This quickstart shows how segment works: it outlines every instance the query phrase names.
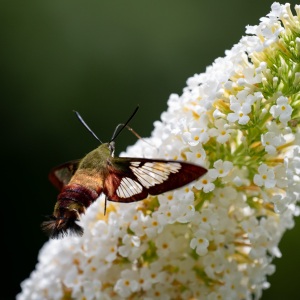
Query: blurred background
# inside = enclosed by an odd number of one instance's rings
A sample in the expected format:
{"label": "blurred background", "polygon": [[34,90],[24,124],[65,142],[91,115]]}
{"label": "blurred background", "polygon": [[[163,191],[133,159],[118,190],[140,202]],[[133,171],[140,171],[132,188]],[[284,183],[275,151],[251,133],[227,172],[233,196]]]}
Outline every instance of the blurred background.
{"label": "blurred background", "polygon": [[[1,292],[1,299],[13,299],[20,290],[20,283],[28,277],[35,267],[39,251],[48,238],[39,229],[45,215],[52,213],[57,194],[47,178],[49,170],[54,166],[72,159],[80,158],[99,144],[77,120],[72,110],[78,110],[89,125],[104,142],[109,140],[117,124],[126,120],[139,103],[140,109],[130,125],[142,136],[149,136],[153,128],[153,123],[167,107],[166,101],[171,93],[181,93],[189,76],[203,72],[217,58],[239,41],[245,31],[245,25],[257,25],[260,18],[269,13],[272,1],[254,1],[230,0],[217,2],[200,0],[130,1],[27,1],[1,0],[0,16],[1,110],[1,141],[2,162],[1,175],[2,254],[2,273],[5,285]],[[299,295],[298,284],[300,241],[300,223],[298,218],[295,228],[287,232],[280,245],[283,257],[275,260],[277,271],[270,279],[271,288],[264,292],[262,299],[294,299]],[[116,150],[117,154],[136,141],[136,137],[125,131],[118,137]],[[291,1],[292,7],[297,1]]]}

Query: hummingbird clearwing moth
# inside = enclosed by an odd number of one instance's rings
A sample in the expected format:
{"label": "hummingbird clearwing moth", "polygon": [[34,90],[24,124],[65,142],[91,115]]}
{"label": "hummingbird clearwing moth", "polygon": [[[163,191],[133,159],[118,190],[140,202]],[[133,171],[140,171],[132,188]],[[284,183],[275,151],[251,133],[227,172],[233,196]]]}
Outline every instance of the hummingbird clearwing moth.
{"label": "hummingbird clearwing moth", "polygon": [[114,141],[121,131],[126,127],[133,131],[127,124],[128,124],[138,110],[138,106],[125,124],[119,124],[116,128],[110,142],[104,143],[99,139],[83,120],[79,113],[75,111],[77,116],[80,121],[93,136],[100,142],[100,146],[89,153],[81,159],[67,162],[52,169],[49,174],[49,179],[54,186],[60,190],[54,209],[53,215],[49,216],[47,220],[43,222],[41,226],[43,231],[51,238],[59,238],[68,234],[83,235],[83,228],[77,223],[81,214],[103,193],[105,196],[105,205],[104,214],[106,209],[106,200],[111,201],[127,203],[143,200],[149,195],[157,195],[183,186],[195,180],[204,175],[208,171],[204,167],[182,161],[173,160],[121,157],[114,157]]}

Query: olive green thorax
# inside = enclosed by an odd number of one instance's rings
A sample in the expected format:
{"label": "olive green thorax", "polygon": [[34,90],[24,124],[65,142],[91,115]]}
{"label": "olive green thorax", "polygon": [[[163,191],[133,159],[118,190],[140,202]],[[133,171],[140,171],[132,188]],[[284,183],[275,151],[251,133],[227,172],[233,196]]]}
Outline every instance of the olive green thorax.
{"label": "olive green thorax", "polygon": [[106,169],[107,165],[107,164],[113,156],[114,147],[114,143],[104,143],[92,151],[87,154],[81,161],[79,165],[78,169],[93,170],[100,172],[102,172]]}

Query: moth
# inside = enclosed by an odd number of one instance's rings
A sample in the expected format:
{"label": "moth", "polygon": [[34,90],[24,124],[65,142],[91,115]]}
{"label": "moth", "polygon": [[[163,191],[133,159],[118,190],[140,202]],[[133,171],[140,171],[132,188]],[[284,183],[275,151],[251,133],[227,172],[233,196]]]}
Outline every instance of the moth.
{"label": "moth", "polygon": [[115,145],[114,140],[126,126],[129,130],[134,131],[127,125],[138,110],[138,106],[125,124],[119,124],[116,128],[110,142],[104,143],[99,139],[83,120],[79,113],[75,111],[77,116],[80,121],[86,128],[100,143],[98,147],[90,152],[80,160],[73,160],[58,166],[52,169],[49,174],[49,179],[54,186],[60,190],[58,195],[53,214],[45,221],[41,225],[42,230],[51,238],[60,238],[70,234],[79,236],[83,234],[83,229],[78,223],[79,218],[94,201],[103,193],[105,196],[105,203],[104,214],[106,210],[106,202],[109,201],[128,203],[145,199],[149,195],[157,195],[183,186],[195,180],[204,175],[208,171],[204,167],[194,164],[181,161],[173,160],[138,158],[128,157],[114,157]]}

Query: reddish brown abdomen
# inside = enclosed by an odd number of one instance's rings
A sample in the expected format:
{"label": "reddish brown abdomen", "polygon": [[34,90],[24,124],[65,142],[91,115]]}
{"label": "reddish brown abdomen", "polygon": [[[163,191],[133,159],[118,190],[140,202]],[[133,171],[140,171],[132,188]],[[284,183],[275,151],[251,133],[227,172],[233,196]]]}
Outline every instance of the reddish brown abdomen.
{"label": "reddish brown abdomen", "polygon": [[[60,207],[69,207],[70,202],[74,202],[74,207],[76,204],[80,204],[86,208],[99,197],[103,189],[103,177],[99,173],[94,170],[90,170],[88,171],[83,169],[79,169],[74,175],[71,179],[69,184],[65,185],[58,196],[57,200]],[[83,213],[80,210],[79,213]]]}
{"label": "reddish brown abdomen", "polygon": [[76,222],[79,220],[80,214],[84,213],[87,208],[98,198],[102,191],[103,181],[102,177],[98,175],[93,171],[87,172],[83,170],[78,170],[67,185],[63,187],[58,197],[54,210],[53,215],[49,216],[48,220],[43,222],[41,226],[43,231],[52,238],[57,238],[62,237],[69,232],[76,235],[83,235],[83,228]]}
{"label": "reddish brown abdomen", "polygon": [[81,204],[86,208],[90,206],[90,204],[96,200],[99,196],[101,192],[91,189],[79,184],[68,184],[63,188],[58,196],[57,201],[59,201],[61,207],[67,207],[71,200]]}

